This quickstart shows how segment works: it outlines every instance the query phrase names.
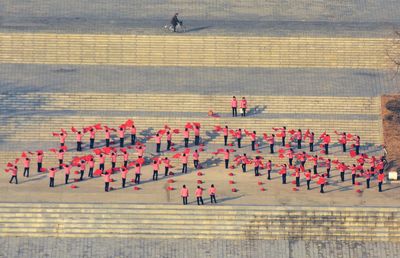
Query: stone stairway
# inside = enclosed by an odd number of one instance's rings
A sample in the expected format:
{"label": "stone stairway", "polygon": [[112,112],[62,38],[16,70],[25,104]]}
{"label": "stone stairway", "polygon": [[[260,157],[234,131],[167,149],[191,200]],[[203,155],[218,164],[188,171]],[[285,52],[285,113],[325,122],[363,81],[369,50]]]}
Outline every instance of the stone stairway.
{"label": "stone stairway", "polygon": [[400,221],[399,208],[339,207],[243,206],[208,206],[202,207],[170,205],[150,205],[102,203],[0,203],[0,236],[49,237],[98,237],[165,238],[230,239],[261,239],[265,240],[278,239],[305,240],[314,240],[380,241],[400,241]]}

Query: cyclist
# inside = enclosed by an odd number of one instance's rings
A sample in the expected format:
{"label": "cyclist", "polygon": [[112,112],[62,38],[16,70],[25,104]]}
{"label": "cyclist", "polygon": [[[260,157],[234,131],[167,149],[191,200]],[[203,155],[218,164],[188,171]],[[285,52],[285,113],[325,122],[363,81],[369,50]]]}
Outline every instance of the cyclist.
{"label": "cyclist", "polygon": [[177,25],[182,23],[182,21],[179,21],[178,16],[177,18],[178,14],[179,13],[174,13],[176,14],[172,17],[171,22],[171,24],[173,27],[174,32],[176,32],[176,27]]}

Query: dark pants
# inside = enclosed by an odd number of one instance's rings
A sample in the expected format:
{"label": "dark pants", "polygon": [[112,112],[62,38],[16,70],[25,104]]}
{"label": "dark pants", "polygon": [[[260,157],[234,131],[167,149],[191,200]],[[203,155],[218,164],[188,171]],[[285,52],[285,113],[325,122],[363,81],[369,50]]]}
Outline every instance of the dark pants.
{"label": "dark pants", "polygon": [[93,149],[94,147],[94,143],[95,139],[90,139],[90,149]]}
{"label": "dark pants", "polygon": [[382,192],[382,182],[380,182],[378,183],[379,191],[380,192]]}
{"label": "dark pants", "polygon": [[187,148],[189,143],[189,138],[184,138],[184,144],[185,148]]}
{"label": "dark pants", "polygon": [[300,162],[302,167],[305,167],[305,161],[302,161]]}
{"label": "dark pants", "polygon": [[115,168],[116,164],[116,162],[111,162],[112,168],[113,170]]}
{"label": "dark pants", "polygon": [[307,180],[307,190],[310,190],[310,184],[311,180]]}
{"label": "dark pants", "polygon": [[61,159],[59,159],[59,169],[62,169],[63,160]]}
{"label": "dark pants", "polygon": [[314,145],[315,144],[311,143],[309,145],[310,148],[310,152],[313,152],[314,150]]}
{"label": "dark pants", "polygon": [[169,167],[165,167],[165,176],[168,176]]}
{"label": "dark pants", "polygon": [[77,142],[77,151],[82,151],[82,142]]}
{"label": "dark pants", "polygon": [[135,145],[136,141],[136,135],[135,134],[131,134],[131,145]]}
{"label": "dark pants", "polygon": [[17,176],[12,176],[9,182],[9,183],[13,183],[12,182],[15,177],[15,181],[17,185],[18,183]]}
{"label": "dark pants", "polygon": [[237,108],[236,107],[232,107],[232,116],[235,117],[237,116]]}
{"label": "dark pants", "polygon": [[205,205],[204,204],[202,197],[197,197],[197,203],[199,206],[201,202],[201,205]]}
{"label": "dark pants", "polygon": [[65,174],[65,184],[68,184],[69,174]]}
{"label": "dark pants", "polygon": [[255,141],[252,141],[251,144],[252,151],[255,151]]}
{"label": "dark pants", "polygon": [[84,170],[81,170],[80,173],[80,181],[84,180],[83,179],[84,174]]}
{"label": "dark pants", "polygon": [[282,174],[282,184],[286,184],[286,174]]}
{"label": "dark pants", "polygon": [[187,164],[182,164],[182,173],[187,173]]}
{"label": "dark pants", "polygon": [[370,178],[366,179],[367,188],[370,188],[370,179],[368,179]]}
{"label": "dark pants", "polygon": [[197,170],[199,162],[198,160],[194,160],[194,166]]}
{"label": "dark pants", "polygon": [[122,187],[125,188],[126,180],[126,178],[122,178]]}
{"label": "dark pants", "polygon": [[237,140],[237,144],[238,148],[241,148],[241,140],[239,137]]}
{"label": "dark pants", "polygon": [[212,194],[210,195],[211,203],[217,203],[216,199],[215,194]]}
{"label": "dark pants", "polygon": [[346,152],[346,144],[342,144],[343,153],[344,152]]}
{"label": "dark pants", "polygon": [[246,115],[246,108],[242,108],[242,112],[241,116],[245,117]]}
{"label": "dark pants", "polygon": [[246,164],[244,163],[240,166],[242,166],[242,172],[246,172]]}
{"label": "dark pants", "polygon": [[110,143],[110,139],[106,139],[106,147],[109,147]]}
{"label": "dark pants", "polygon": [[161,152],[160,148],[161,150],[161,143],[157,143],[156,146],[156,152],[159,153]]}
{"label": "dark pants", "polygon": [[327,178],[330,178],[330,168],[327,168]]}
{"label": "dark pants", "polygon": [[317,168],[317,166],[315,165],[314,164],[313,169],[314,174],[317,174],[318,173]]}
{"label": "dark pants", "polygon": [[60,143],[60,147],[61,147],[65,146],[65,143]]}
{"label": "dark pants", "polygon": [[103,173],[105,168],[104,163],[100,164],[99,165],[99,169],[103,171]]}
{"label": "dark pants", "polygon": [[325,152],[325,154],[329,154],[329,144],[324,144]]}
{"label": "dark pants", "polygon": [[320,187],[320,193],[324,193],[324,184],[321,184]]}
{"label": "dark pants", "polygon": [[224,145],[227,146],[227,144],[228,136],[225,136],[224,134]]}
{"label": "dark pants", "polygon": [[199,145],[200,141],[200,136],[195,136],[195,144],[196,146]]}
{"label": "dark pants", "polygon": [[109,190],[109,182],[105,182],[105,192],[108,192]]}
{"label": "dark pants", "polygon": [[258,167],[254,167],[255,176],[259,176],[259,167],[257,166]]}
{"label": "dark pants", "polygon": [[297,145],[298,149],[301,149],[301,144],[302,140],[300,139],[297,140]]}
{"label": "dark pants", "polygon": [[41,172],[42,164],[43,163],[37,163],[38,168],[37,171],[37,172]]}
{"label": "dark pants", "polygon": [[123,164],[124,167],[127,168],[128,162],[126,159]]}
{"label": "dark pants", "polygon": [[29,177],[29,168],[24,168],[24,170],[23,175],[27,177]]}
{"label": "dark pants", "polygon": [[359,152],[360,146],[355,146],[356,155],[359,155]]}
{"label": "dark pants", "polygon": [[352,184],[355,185],[355,181],[356,175],[354,174],[352,174]]}
{"label": "dark pants", "polygon": [[274,144],[270,144],[270,153],[273,154],[274,152]]}
{"label": "dark pants", "polygon": [[282,146],[285,146],[285,138],[287,137],[282,137]]}
{"label": "dark pants", "polygon": [[344,181],[344,177],[345,173],[344,172],[340,172],[341,180],[343,183]]}
{"label": "dark pants", "polygon": [[300,177],[296,177],[296,187],[300,187]]}
{"label": "dark pants", "polygon": [[89,168],[89,171],[88,176],[92,178],[93,178],[93,172],[94,168]]}
{"label": "dark pants", "polygon": [[135,178],[134,182],[137,184],[140,184],[140,174],[135,174]]}
{"label": "dark pants", "polygon": [[229,159],[225,159],[225,168],[228,169],[229,165]]}
{"label": "dark pants", "polygon": [[289,158],[289,166],[293,166],[293,158]]}
{"label": "dark pants", "polygon": [[270,180],[271,179],[270,172],[271,174],[271,170],[269,170],[267,171],[268,175],[267,179]]}
{"label": "dark pants", "polygon": [[50,178],[49,187],[54,187],[54,177],[52,177]]}
{"label": "dark pants", "polygon": [[158,179],[158,172],[159,171],[155,170],[153,172],[153,181],[157,181]]}
{"label": "dark pants", "polygon": [[188,204],[187,197],[182,197],[183,201],[183,205],[187,205]]}
{"label": "dark pants", "polygon": [[120,138],[120,146],[121,148],[124,147],[124,138]]}
{"label": "dark pants", "polygon": [[168,140],[167,143],[167,150],[170,150],[171,146],[171,141]]}

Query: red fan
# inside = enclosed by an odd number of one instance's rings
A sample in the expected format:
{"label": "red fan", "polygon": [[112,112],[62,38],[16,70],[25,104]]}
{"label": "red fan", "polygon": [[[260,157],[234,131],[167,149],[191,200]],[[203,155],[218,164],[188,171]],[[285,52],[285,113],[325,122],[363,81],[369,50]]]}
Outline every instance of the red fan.
{"label": "red fan", "polygon": [[193,122],[193,125],[196,127],[200,128],[201,127],[200,123],[196,122]]}
{"label": "red fan", "polygon": [[357,189],[356,192],[358,193],[362,193],[362,190],[361,189]]}
{"label": "red fan", "polygon": [[96,130],[102,130],[101,124],[95,124],[94,127]]}
{"label": "red fan", "polygon": [[58,133],[54,133],[53,131],[52,135],[56,137],[59,137],[61,135]]}
{"label": "red fan", "polygon": [[167,190],[170,191],[174,190],[174,188],[170,186],[169,187],[168,185]]}
{"label": "red fan", "polygon": [[234,176],[234,174],[232,173],[227,174],[230,176]]}
{"label": "red fan", "polygon": [[140,188],[136,186],[135,187],[134,185],[133,190],[138,191],[136,190],[140,190]]}
{"label": "red fan", "polygon": [[260,191],[266,191],[266,189],[262,187],[261,186]]}
{"label": "red fan", "polygon": [[204,182],[201,180],[197,180],[197,184],[202,184]]}
{"label": "red fan", "polygon": [[94,173],[94,175],[99,176],[102,174],[102,170],[101,169],[97,169]]}
{"label": "red fan", "polygon": [[178,134],[180,133],[180,130],[179,129],[175,129],[174,128],[173,133]]}
{"label": "red fan", "polygon": [[231,190],[232,192],[236,192],[239,191],[235,188],[232,188]]}
{"label": "red fan", "polygon": [[222,127],[218,125],[216,126],[214,126],[214,130],[217,131],[217,132],[222,131]]}
{"label": "red fan", "polygon": [[259,180],[257,184],[259,185],[261,185],[264,184],[260,181]]}
{"label": "red fan", "polygon": [[124,123],[126,127],[132,127],[134,123],[133,120],[129,119]]}
{"label": "red fan", "polygon": [[79,188],[75,185],[71,185],[70,188],[72,189],[74,189]]}
{"label": "red fan", "polygon": [[188,122],[185,126],[185,128],[189,129],[193,129],[193,125],[192,124]]}
{"label": "red fan", "polygon": [[72,132],[76,133],[77,131],[77,129],[76,128],[72,126],[71,129]]}
{"label": "red fan", "polygon": [[181,153],[177,153],[173,155],[172,158],[180,158],[181,157]]}
{"label": "red fan", "polygon": [[174,179],[170,179],[166,182],[170,183],[174,183],[176,181]]}
{"label": "red fan", "polygon": [[236,183],[232,180],[229,180],[229,184],[234,184]]}
{"label": "red fan", "polygon": [[300,189],[296,188],[292,188],[292,191],[298,191]]}
{"label": "red fan", "polygon": [[199,171],[198,173],[197,171],[197,176],[203,176],[203,173]]}

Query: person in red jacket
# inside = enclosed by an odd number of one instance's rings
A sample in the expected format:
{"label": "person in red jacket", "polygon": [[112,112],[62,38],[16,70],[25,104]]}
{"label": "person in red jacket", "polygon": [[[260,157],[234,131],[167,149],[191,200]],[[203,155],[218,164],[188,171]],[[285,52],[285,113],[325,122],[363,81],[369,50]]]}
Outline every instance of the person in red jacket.
{"label": "person in red jacket", "polygon": [[224,142],[224,146],[227,146],[228,142],[227,144],[229,130],[227,125],[223,128]]}
{"label": "person in red jacket", "polygon": [[198,146],[200,143],[200,127],[196,126],[194,128],[195,142],[194,141],[195,146]]}
{"label": "person in red jacket", "polygon": [[169,151],[171,147],[172,143],[172,135],[170,131],[169,130],[166,132],[167,144],[167,150]]}
{"label": "person in red jacket", "polygon": [[49,171],[49,178],[50,182],[49,183],[49,187],[53,187],[54,189],[54,183],[55,179],[53,178],[55,178],[56,168],[50,168]]}
{"label": "person in red jacket", "polygon": [[88,177],[93,178],[94,167],[95,163],[93,158],[91,158],[88,162],[89,166],[89,170]]}
{"label": "person in red jacket", "polygon": [[165,175],[164,175],[165,177],[168,176],[169,169],[171,165],[170,164],[170,159],[169,161],[168,157],[165,157],[163,161],[164,162],[165,170]]}
{"label": "person in red jacket", "polygon": [[82,150],[82,141],[83,135],[81,131],[78,131],[76,134],[77,150],[79,152],[83,151]]}
{"label": "person in red jacket", "polygon": [[66,132],[62,132],[62,134],[61,132],[59,136],[60,142],[60,147],[61,147],[65,146],[65,142],[67,137],[67,133]]}
{"label": "person in red jacket", "polygon": [[199,206],[201,202],[201,205],[204,205],[203,198],[202,199],[203,189],[199,186],[198,185],[196,190],[195,193],[197,199],[197,203]]}
{"label": "person in red jacket", "polygon": [[379,192],[382,192],[382,186],[385,176],[383,172],[380,172],[378,175],[378,184]]}
{"label": "person in red jacket", "polygon": [[188,157],[184,152],[182,156],[181,155],[182,169],[182,173],[186,173],[185,174],[187,173],[187,169]]}
{"label": "person in red jacket", "polygon": [[100,154],[99,157],[99,169],[103,171],[104,173],[105,167],[105,156],[102,154]]}
{"label": "person in red jacket", "polygon": [[371,188],[370,187],[370,178],[373,173],[372,171],[371,173],[371,171],[367,169],[366,172],[365,171],[362,175],[365,177],[366,181],[367,189]]}
{"label": "person in red jacket", "polygon": [[122,154],[123,158],[123,167],[126,167],[126,169],[128,165],[129,153],[126,151],[128,150],[124,150],[122,151],[123,155]]}
{"label": "person in red jacket", "polygon": [[241,116],[245,117],[246,115],[247,103],[247,99],[246,101],[245,97],[242,97],[242,99],[240,103],[241,112]]}
{"label": "person in red jacket", "polygon": [[266,162],[266,167],[268,176],[267,177],[268,180],[271,180],[271,175],[272,165],[272,161],[270,160],[268,160],[267,164]]}
{"label": "person in red jacket", "polygon": [[338,165],[338,168],[340,173],[341,181],[344,182],[345,178],[344,180],[345,172],[348,168],[343,161],[342,163]]}
{"label": "person in red jacket", "polygon": [[287,169],[287,165],[285,164],[284,163],[281,167],[281,169],[279,173],[281,174],[282,178],[282,184],[286,184]]}
{"label": "person in red jacket", "polygon": [[294,152],[292,148],[291,148],[287,151],[286,155],[288,158],[289,166],[293,166],[293,164]]}
{"label": "person in red jacket", "polygon": [[131,131],[131,145],[135,145],[136,141],[136,133],[137,131],[135,126],[133,125],[132,124]]}
{"label": "person in red jacket", "polygon": [[247,170],[247,164],[249,161],[247,157],[247,155],[245,152],[242,157],[240,159],[242,170],[242,171],[244,174]]}
{"label": "person in red jacket", "polygon": [[318,174],[318,157],[319,156],[315,155],[311,158],[311,160],[313,163],[313,170],[314,174]]}
{"label": "person in red jacket", "polygon": [[161,138],[162,138],[158,132],[155,137],[156,147],[156,152],[159,153],[161,152]]}
{"label": "person in red jacket", "polygon": [[280,133],[282,140],[282,146],[285,147],[286,131],[286,126],[281,127],[283,128],[278,128],[279,131],[280,129]]}
{"label": "person in red jacket", "polygon": [[319,182],[318,182],[320,185],[320,193],[324,193],[324,187],[326,183],[326,179],[324,175],[323,173],[319,179]]}
{"label": "person in red jacket", "polygon": [[158,179],[158,174],[160,162],[160,160],[154,160],[153,163],[153,178],[152,176],[153,181],[157,181]]}
{"label": "person in red jacket", "polygon": [[86,168],[86,164],[85,160],[81,160],[80,165],[80,181],[84,180],[83,179],[84,173]]}
{"label": "person in red jacket", "polygon": [[185,148],[188,148],[189,140],[190,132],[189,134],[189,129],[187,128],[186,127],[183,133],[184,139],[184,144]]}
{"label": "person in red jacket", "polygon": [[360,151],[360,136],[356,135],[358,136],[355,136],[354,141],[355,139],[355,147],[356,155],[359,155],[360,154],[359,149]]}
{"label": "person in red jacket", "polygon": [[275,136],[273,133],[271,136],[267,138],[268,144],[269,142],[270,149],[270,153],[273,154],[274,152]]}
{"label": "person in red jacket", "polygon": [[209,189],[209,193],[211,201],[211,203],[217,203],[216,198],[216,189],[213,184],[212,184],[210,188]]}
{"label": "person in red jacket", "polygon": [[188,204],[188,200],[189,192],[188,188],[186,188],[186,185],[183,185],[183,188],[181,190],[181,196],[183,200],[183,205],[187,205]]}
{"label": "person in red jacket", "polygon": [[111,181],[111,173],[105,173],[107,174],[102,174],[102,175],[104,178],[105,188],[105,192],[109,192],[109,184]]}
{"label": "person in red jacket", "polygon": [[18,175],[18,167],[16,166],[13,167],[8,170],[12,172],[12,176],[9,182],[11,184],[14,179],[15,179],[16,184],[18,184],[17,173]]}
{"label": "person in red jacket", "polygon": [[305,176],[307,184],[307,190],[310,190],[311,174],[311,170],[309,169],[305,172]]}
{"label": "person in red jacket", "polygon": [[325,150],[325,154],[328,155],[329,153],[329,145],[331,141],[331,138],[329,134],[327,134],[323,136],[323,141]]}
{"label": "person in red jacket", "polygon": [[64,158],[64,154],[65,154],[63,149],[60,149],[58,153],[57,152],[57,157],[59,161],[59,169],[62,169],[63,160]]}
{"label": "person in red jacket", "polygon": [[339,139],[339,143],[343,145],[342,146],[343,152],[346,152],[346,148],[347,140],[346,132],[343,132],[340,137]]}
{"label": "person in red jacket", "polygon": [[250,134],[251,141],[251,145],[252,151],[255,151],[256,137],[257,137],[256,135],[256,131],[252,131],[254,132]]}
{"label": "person in red jacket", "polygon": [[301,146],[302,140],[302,133],[301,129],[297,129],[299,130],[295,133],[295,135],[297,142],[297,148],[300,149],[303,147]]}
{"label": "person in red jacket", "polygon": [[240,128],[239,128],[237,132],[236,131],[237,144],[238,148],[241,148],[242,131]]}
{"label": "person in red jacket", "polygon": [[109,147],[110,145],[110,143],[111,133],[109,129],[106,129],[105,132],[105,139],[106,147]]}
{"label": "person in red jacket", "polygon": [[300,187],[300,169],[296,167],[295,172],[296,183],[296,187]]}
{"label": "person in red jacket", "polygon": [[141,167],[139,163],[136,163],[135,168],[135,178],[134,182],[137,184],[141,184],[140,183]]}
{"label": "person in red jacket", "polygon": [[234,95],[231,101],[232,115],[232,117],[237,117],[237,100],[235,96]]}
{"label": "person in red jacket", "polygon": [[198,169],[199,163],[199,154],[197,149],[196,149],[193,154],[193,160],[195,169]]}
{"label": "person in red jacket", "polygon": [[96,131],[92,126],[92,129],[91,127],[89,131],[90,137],[90,142],[89,146],[90,144],[90,149],[93,149],[94,148],[95,138]]}
{"label": "person in red jacket", "polygon": [[38,173],[42,171],[41,170],[42,167],[44,154],[43,151],[39,150],[41,151],[37,151],[37,171]]}
{"label": "person in red jacket", "polygon": [[120,126],[122,127],[119,127],[119,131],[118,132],[120,143],[120,147],[123,148],[124,146],[125,131],[124,127]]}
{"label": "person in red jacket", "polygon": [[127,175],[128,171],[129,170],[125,167],[122,167],[121,170],[122,188],[125,188]]}
{"label": "person in red jacket", "polygon": [[65,184],[68,184],[69,177],[71,169],[71,166],[67,164],[65,164],[64,167],[65,180]]}
{"label": "person in red jacket", "polygon": [[112,152],[111,155],[111,160],[112,168],[113,170],[116,166],[117,158],[117,154],[114,152]]}
{"label": "person in red jacket", "polygon": [[327,173],[327,178],[330,178],[331,162],[331,159],[327,159],[325,162],[326,169]]}
{"label": "person in red jacket", "polygon": [[24,170],[23,175],[25,177],[29,177],[30,161],[30,159],[26,157],[23,162],[24,166]]}
{"label": "person in red jacket", "polygon": [[351,168],[352,180],[352,185],[355,185],[355,181],[356,175],[357,167],[354,163]]}
{"label": "person in red jacket", "polygon": [[229,159],[230,153],[228,149],[227,148],[224,152],[225,168],[226,169],[230,168],[229,167]]}
{"label": "person in red jacket", "polygon": [[260,175],[259,173],[259,169],[262,164],[261,159],[257,156],[254,160],[254,168],[255,176],[259,176]]}
{"label": "person in red jacket", "polygon": [[315,136],[314,132],[311,132],[309,136],[309,144],[310,152],[313,152],[314,150],[314,146]]}

